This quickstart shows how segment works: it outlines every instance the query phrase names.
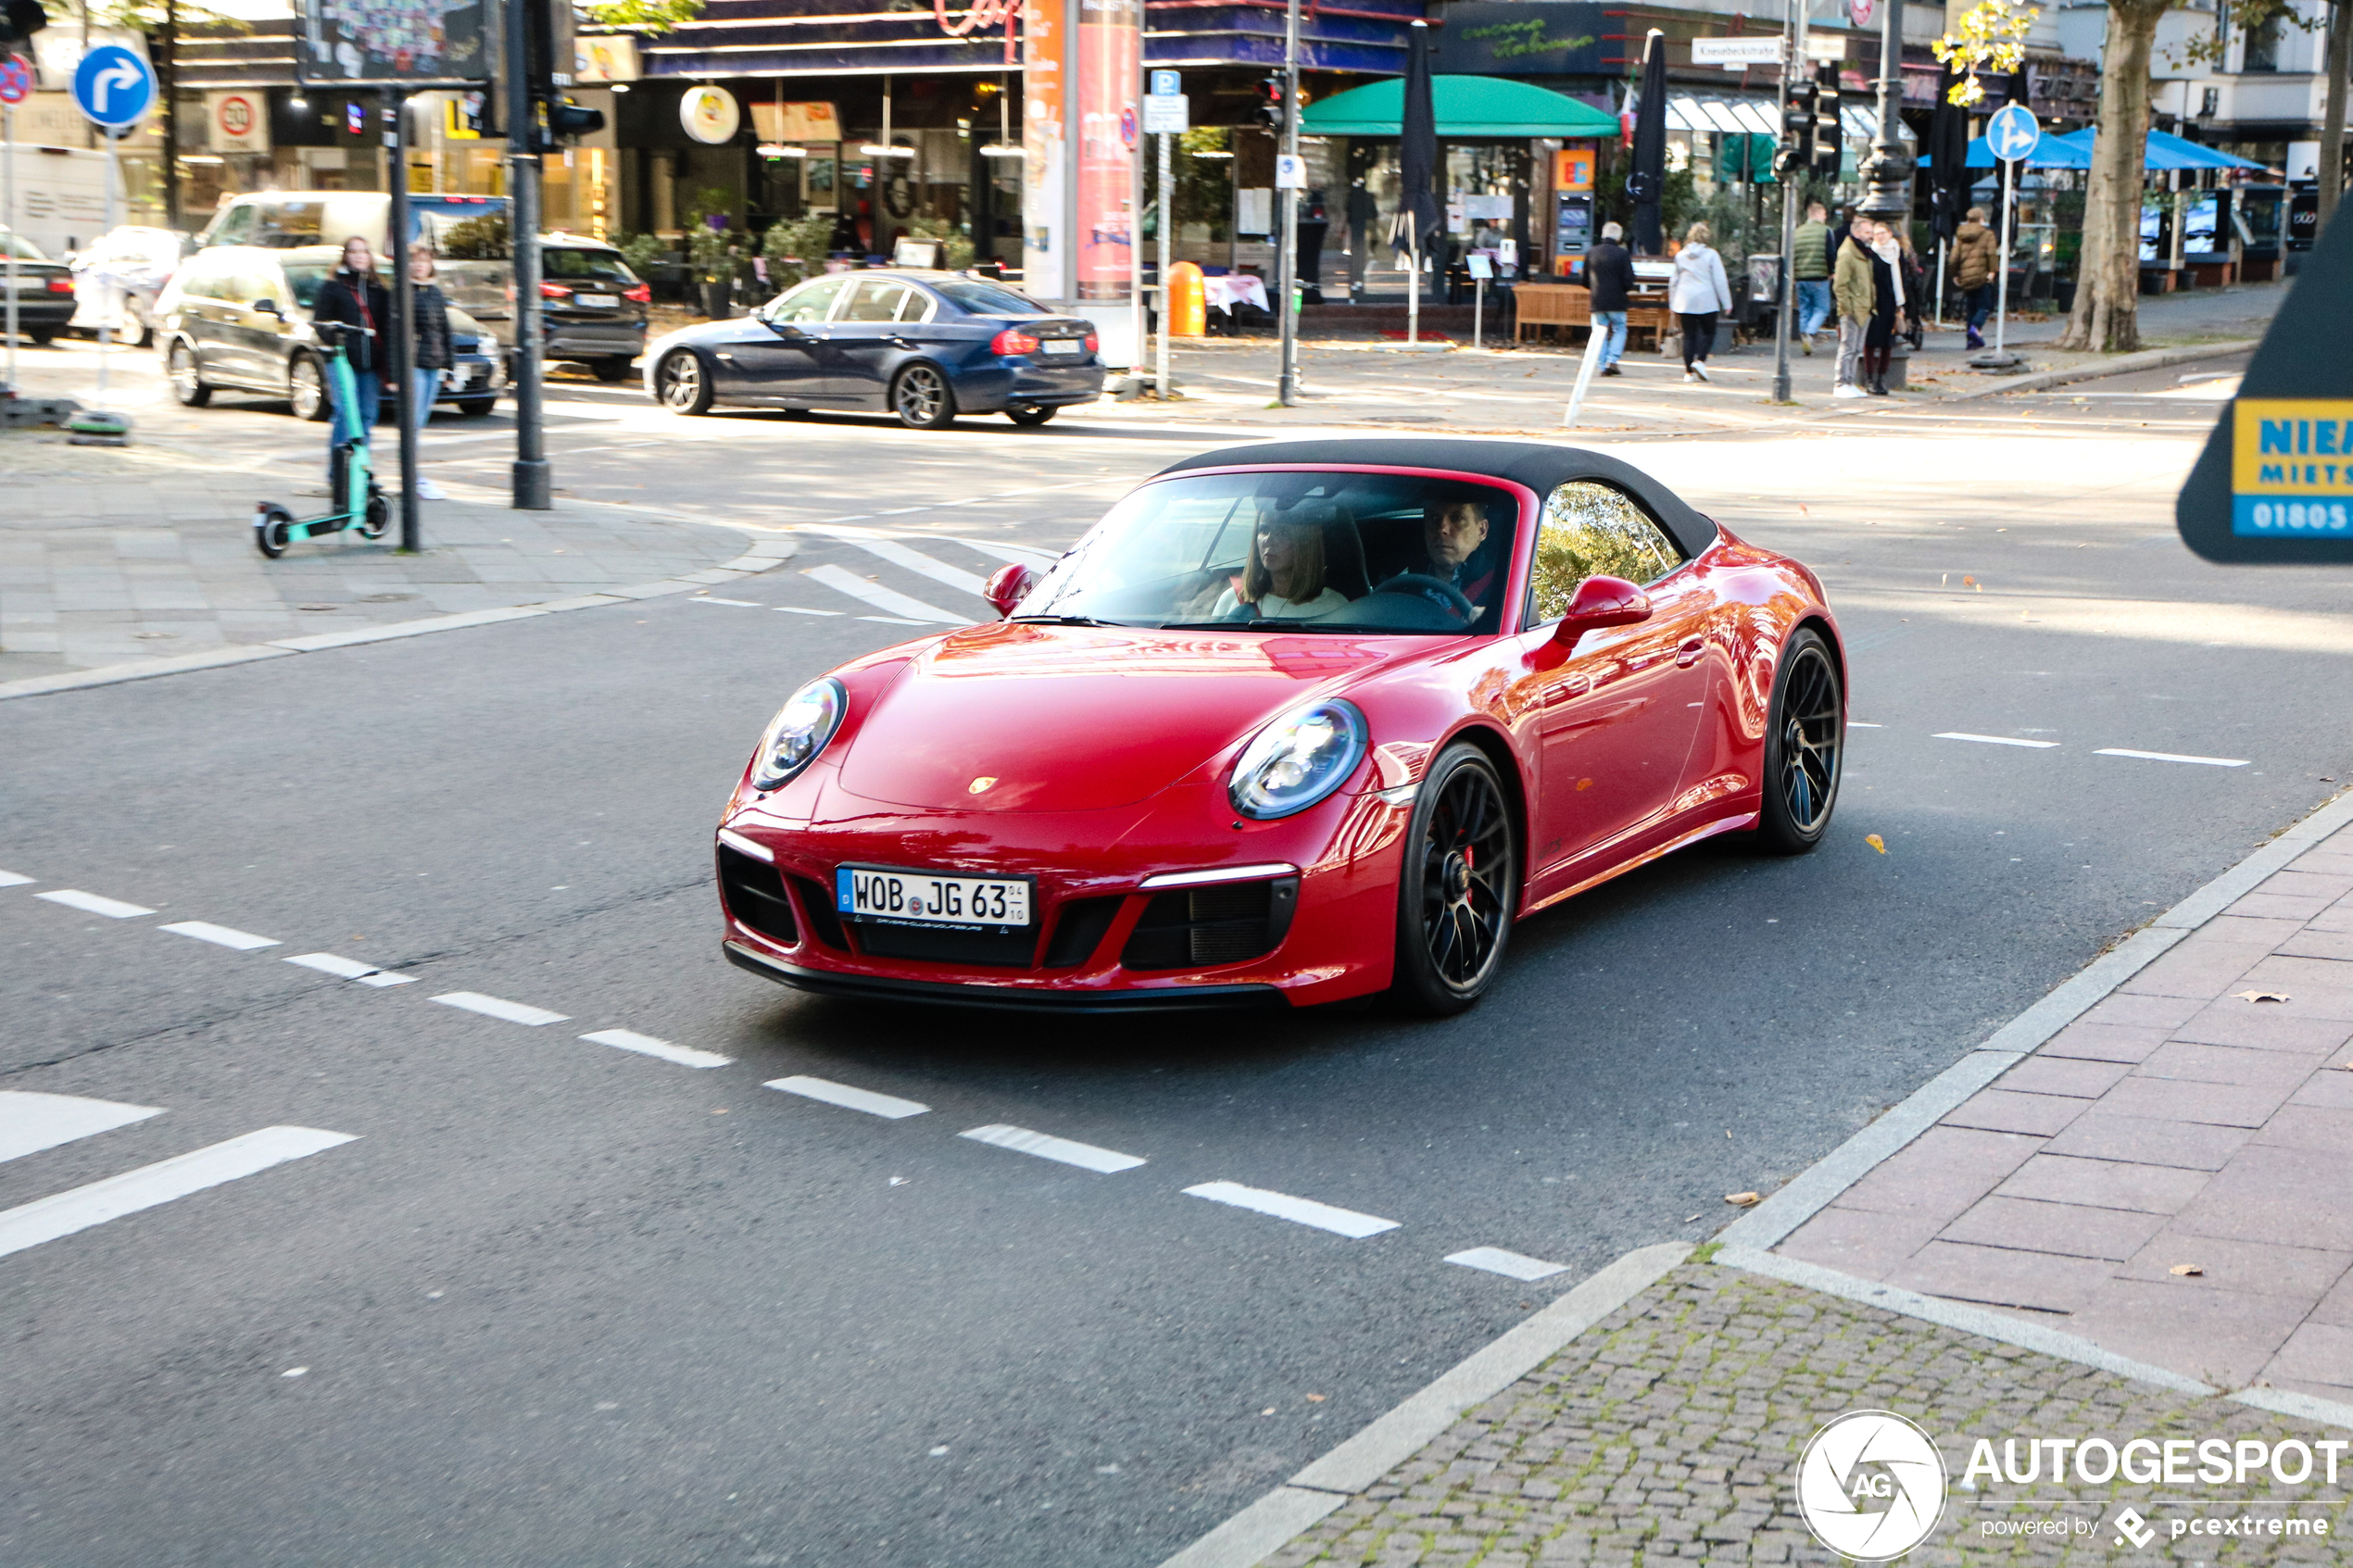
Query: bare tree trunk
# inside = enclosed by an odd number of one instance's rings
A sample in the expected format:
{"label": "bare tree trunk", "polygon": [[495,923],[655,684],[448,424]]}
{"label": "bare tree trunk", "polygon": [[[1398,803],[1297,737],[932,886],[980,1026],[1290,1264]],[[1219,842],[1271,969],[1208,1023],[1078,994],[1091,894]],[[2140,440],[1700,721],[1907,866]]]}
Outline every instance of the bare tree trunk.
{"label": "bare tree trunk", "polygon": [[2137,316],[2139,223],[2146,141],[2152,98],[2150,69],[2155,31],[2171,0],[2110,0],[2102,67],[2098,126],[2085,206],[2082,245],[2076,293],[2068,326],[2057,345],[2061,349],[2124,352],[2138,348]]}
{"label": "bare tree trunk", "polygon": [[2348,76],[2353,74],[2353,0],[2336,0],[2330,9],[2330,32],[2327,60],[2328,83],[2319,174],[2319,215],[2321,226],[2325,227],[2337,203],[2344,182],[2344,144],[2347,125]]}

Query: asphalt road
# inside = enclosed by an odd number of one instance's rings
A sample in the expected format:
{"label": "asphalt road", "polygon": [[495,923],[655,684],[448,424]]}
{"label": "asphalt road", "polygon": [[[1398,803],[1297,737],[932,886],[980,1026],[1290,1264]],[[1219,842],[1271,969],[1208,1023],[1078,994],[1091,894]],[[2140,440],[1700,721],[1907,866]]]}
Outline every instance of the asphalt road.
{"label": "asphalt road", "polygon": [[[1,1162],[0,1452],[0,1561],[18,1568],[167,1562],[1110,1564],[1151,1566],[1577,1279],[1633,1246],[1713,1232],[1730,1192],[1785,1181],[2115,939],[2329,795],[2352,763],[2340,688],[2353,626],[2326,574],[2208,568],[2172,538],[2170,498],[2218,404],[2178,391],[2186,366],[2145,385],[1881,415],[1823,433],[1624,446],[1733,528],[1815,563],[1845,621],[1856,695],[1845,791],[1831,841],[1796,861],[1712,847],[1655,865],[1520,927],[1500,990],[1462,1020],[1405,1024],[1367,1005],[1248,1022],[1015,1022],[801,998],[721,960],[709,834],[747,747],[786,691],[836,661],[909,634],[810,568],[977,617],[979,602],[850,538],[811,533],[786,568],[721,592],[748,605],[666,599],[0,705],[0,867],[31,880],[0,890],[0,1093],[82,1096],[161,1112]],[[875,530],[967,571],[987,558],[946,534],[1050,548],[1199,436],[1062,427],[916,434],[862,420],[736,417],[671,429],[584,389],[625,431],[559,437],[560,483]],[[20,1207],[280,1126],[350,1137],[36,1246]],[[1184,1195],[1228,1180],[1397,1222],[1361,1240]],[[1143,1160],[1105,1174],[956,1135],[1003,1123]],[[922,1104],[896,1120],[761,1086],[799,1074]],[[1444,1261],[1486,1245],[1566,1266],[1532,1285]],[[218,409],[218,440],[274,450],[283,416]],[[582,1039],[613,1029],[731,1059],[705,1068]],[[321,951],[414,981],[377,987],[280,960]],[[435,1002],[459,992],[563,1015],[535,1025]],[[160,929],[191,920],[275,940],[250,951]],[[64,888],[137,906],[121,919],[37,896]],[[2099,755],[2103,747],[2245,761],[2242,767]]]}

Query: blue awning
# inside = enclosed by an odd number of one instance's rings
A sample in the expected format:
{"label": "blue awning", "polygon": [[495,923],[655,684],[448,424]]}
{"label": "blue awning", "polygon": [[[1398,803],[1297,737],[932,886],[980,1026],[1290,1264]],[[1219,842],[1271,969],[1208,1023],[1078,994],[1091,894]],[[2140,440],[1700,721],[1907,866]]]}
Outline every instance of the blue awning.
{"label": "blue awning", "polygon": [[[2144,168],[2148,170],[2203,169],[2262,169],[2264,166],[2162,131],[2149,131]],[[2096,128],[2087,128],[2057,139],[2080,146],[2088,159],[2095,144]]]}
{"label": "blue awning", "polygon": [[[2045,134],[2040,140],[2033,154],[2024,160],[2025,167],[2031,169],[2083,169],[2090,168],[2088,145],[2080,146],[2064,137]],[[1982,136],[1969,141],[1967,161],[1968,169],[1994,169],[1997,165],[1985,139]],[[1931,167],[1931,157],[1922,157],[1919,160],[1921,168]]]}

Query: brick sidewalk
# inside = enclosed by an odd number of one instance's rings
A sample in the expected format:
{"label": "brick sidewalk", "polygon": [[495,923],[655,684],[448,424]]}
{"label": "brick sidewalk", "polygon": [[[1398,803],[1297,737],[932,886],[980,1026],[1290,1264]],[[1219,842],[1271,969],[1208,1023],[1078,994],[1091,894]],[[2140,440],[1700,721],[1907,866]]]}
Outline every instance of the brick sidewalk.
{"label": "brick sidewalk", "polygon": [[1780,1253],[1928,1295],[2003,1308],[2135,1359],[2222,1387],[2265,1385],[2353,1403],[2353,1195],[2344,1177],[2353,1148],[2353,1076],[2345,1047],[2353,1039],[2353,827],[2318,844],[2199,928],[1847,1191],[1777,1247]]}
{"label": "brick sidewalk", "polygon": [[[2049,1436],[2317,1442],[2347,1435],[2245,1405],[2188,1395],[1717,1264],[1680,1267],[1572,1341],[1547,1362],[1466,1414],[1442,1436],[1264,1561],[1274,1568],[1347,1564],[1353,1568],[1563,1568],[1584,1564],[1841,1562],[1810,1535],[1795,1510],[1793,1474],[1804,1447],[1819,1425],[1851,1410],[1888,1409],[1919,1423],[1940,1448],[1951,1483],[1939,1527],[1905,1562],[1931,1565],[2108,1561],[2321,1562],[2345,1557],[2335,1533],[2353,1486],[2353,1462],[2339,1467],[2339,1485],[2281,1486],[2259,1472],[2244,1486],[2171,1487],[2042,1480],[1960,1486],[1975,1441]],[[2330,1537],[2221,1544],[2171,1539],[2172,1523],[2194,1512],[2328,1521]],[[2113,1517],[2128,1503],[2160,1534],[2145,1555],[2114,1545]],[[2066,1520],[2066,1537],[1989,1534],[2023,1522]]]}

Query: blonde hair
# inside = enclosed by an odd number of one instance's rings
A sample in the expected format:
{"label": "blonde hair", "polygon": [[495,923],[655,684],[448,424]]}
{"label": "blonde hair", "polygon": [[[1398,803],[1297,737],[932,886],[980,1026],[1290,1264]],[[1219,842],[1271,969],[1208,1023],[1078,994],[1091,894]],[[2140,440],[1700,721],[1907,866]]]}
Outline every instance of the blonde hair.
{"label": "blonde hair", "polygon": [[1252,531],[1249,557],[1238,599],[1254,605],[1277,588],[1273,573],[1263,559],[1258,532],[1274,526],[1294,530],[1293,559],[1282,596],[1290,604],[1315,599],[1326,586],[1327,564],[1323,521],[1338,508],[1302,508],[1289,515],[1271,510],[1262,515]]}
{"label": "blonde hair", "polygon": [[1685,236],[1688,243],[1705,245],[1712,243],[1712,230],[1705,221],[1697,221],[1691,225]]}

